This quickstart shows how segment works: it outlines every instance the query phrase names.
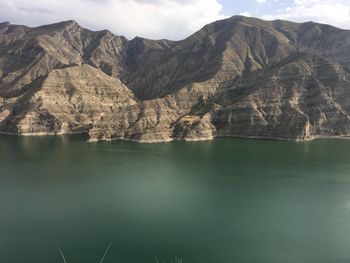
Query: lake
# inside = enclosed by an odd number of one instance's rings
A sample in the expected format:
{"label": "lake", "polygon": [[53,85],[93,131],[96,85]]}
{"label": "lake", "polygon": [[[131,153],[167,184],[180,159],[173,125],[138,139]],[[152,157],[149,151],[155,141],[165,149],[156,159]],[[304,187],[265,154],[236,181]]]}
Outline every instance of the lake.
{"label": "lake", "polygon": [[103,263],[156,263],[169,262],[176,257],[181,258],[183,263],[341,263],[350,262],[350,140],[318,140],[300,143],[290,142],[235,139],[218,139],[206,142],[176,142],[153,144],[141,144],[117,141],[113,142],[87,143],[84,138],[78,136],[64,137],[28,137],[0,136],[0,263],[43,263],[62,262],[57,246],[61,248],[68,263],[98,263],[110,242],[112,243]]}

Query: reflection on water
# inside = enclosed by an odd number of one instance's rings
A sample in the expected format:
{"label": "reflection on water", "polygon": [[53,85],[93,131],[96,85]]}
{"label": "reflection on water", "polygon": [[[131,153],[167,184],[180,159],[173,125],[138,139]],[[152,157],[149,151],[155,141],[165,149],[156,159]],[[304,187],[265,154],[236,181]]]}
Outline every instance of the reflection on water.
{"label": "reflection on water", "polygon": [[161,261],[182,258],[184,262],[250,262],[268,263],[293,262],[350,262],[350,208],[350,140],[324,140],[301,143],[230,139],[220,139],[208,142],[178,142],[154,144],[142,144],[123,142],[86,143],[82,137],[22,137],[0,136],[0,143],[0,262],[62,262],[56,247],[61,246],[69,262],[97,262],[110,242],[114,242],[104,262],[154,262],[155,255]]}

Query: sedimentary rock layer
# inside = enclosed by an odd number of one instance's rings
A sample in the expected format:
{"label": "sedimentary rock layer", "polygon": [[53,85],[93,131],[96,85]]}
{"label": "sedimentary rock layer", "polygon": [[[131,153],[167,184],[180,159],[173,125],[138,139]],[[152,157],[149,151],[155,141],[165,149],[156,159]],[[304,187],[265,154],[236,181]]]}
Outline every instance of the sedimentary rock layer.
{"label": "sedimentary rock layer", "polygon": [[6,23],[0,23],[0,133],[31,135],[87,133],[92,141],[99,140],[126,139],[145,142],[169,141],[174,139],[203,140],[223,136],[300,140],[306,140],[321,136],[350,136],[350,31],[312,22],[300,24],[281,20],[267,21],[239,16],[235,16],[208,25],[183,41],[153,40],[138,38],[129,40],[105,30],[96,32],[83,28],[73,20],[34,28]]}

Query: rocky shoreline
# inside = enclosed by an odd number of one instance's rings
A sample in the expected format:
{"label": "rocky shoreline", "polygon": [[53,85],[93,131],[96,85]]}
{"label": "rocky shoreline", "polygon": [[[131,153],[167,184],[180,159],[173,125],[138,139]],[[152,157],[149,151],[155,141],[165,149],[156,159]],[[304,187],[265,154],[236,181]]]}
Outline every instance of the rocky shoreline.
{"label": "rocky shoreline", "polygon": [[[89,143],[117,141],[125,141],[129,142],[150,144],[157,143],[164,143],[176,141],[196,142],[209,141],[222,138],[231,138],[244,139],[276,141],[297,142],[305,142],[317,140],[322,139],[335,139],[350,140],[350,135],[338,136],[311,136],[307,138],[279,138],[269,137],[247,136],[231,135],[229,136],[216,136],[204,138],[204,137],[193,138],[187,139],[189,138],[171,138],[163,140],[142,140],[123,137],[104,139],[87,139],[88,144]],[[32,133],[22,134],[14,133],[0,132],[0,136],[5,135],[23,137],[34,137],[57,136],[83,135],[89,135],[86,133],[82,133],[78,132],[72,133],[63,133],[59,134],[53,133]]]}

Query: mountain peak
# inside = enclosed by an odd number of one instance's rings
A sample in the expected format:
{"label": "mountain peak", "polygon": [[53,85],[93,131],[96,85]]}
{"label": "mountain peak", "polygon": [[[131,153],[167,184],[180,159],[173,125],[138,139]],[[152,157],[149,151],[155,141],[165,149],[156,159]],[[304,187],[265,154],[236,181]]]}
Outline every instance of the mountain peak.
{"label": "mountain peak", "polygon": [[10,23],[6,21],[4,22],[0,22],[0,27],[6,26],[10,25]]}
{"label": "mountain peak", "polygon": [[81,26],[74,20],[68,20],[64,21],[57,23],[51,25],[56,25],[58,27],[69,28],[78,27],[80,28]]}
{"label": "mountain peak", "polygon": [[0,29],[6,30],[7,28],[11,26],[12,25],[8,22],[1,22],[0,25]]}
{"label": "mountain peak", "polygon": [[71,19],[71,20],[62,21],[61,23],[67,25],[76,25],[74,26],[78,25],[79,27],[79,25],[75,20]]}
{"label": "mountain peak", "polygon": [[68,21],[57,22],[59,23],[54,23],[37,27],[39,29],[44,29],[51,30],[75,28],[81,28],[81,26],[74,20],[66,20]]}

